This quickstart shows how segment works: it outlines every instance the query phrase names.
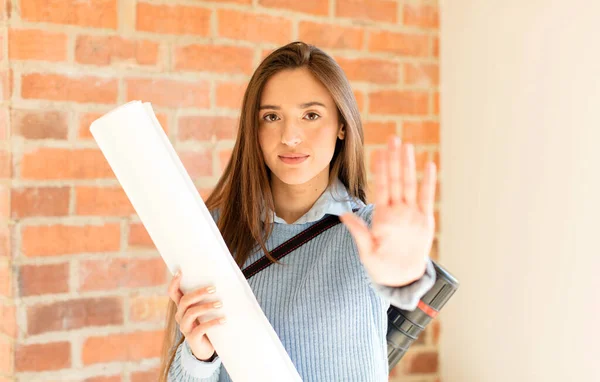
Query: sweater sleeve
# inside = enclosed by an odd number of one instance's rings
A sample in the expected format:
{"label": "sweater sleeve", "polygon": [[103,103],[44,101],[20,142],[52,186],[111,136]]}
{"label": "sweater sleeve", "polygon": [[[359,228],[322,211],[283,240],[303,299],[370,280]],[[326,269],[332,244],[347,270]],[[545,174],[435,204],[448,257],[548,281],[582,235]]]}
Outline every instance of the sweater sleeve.
{"label": "sweater sleeve", "polygon": [[221,365],[220,357],[217,356],[212,362],[205,362],[197,359],[193,354],[186,339],[179,345],[168,375],[168,382],[218,382],[220,373]]}
{"label": "sweater sleeve", "polygon": [[431,259],[428,259],[425,274],[419,279],[408,285],[400,287],[392,287],[379,284],[370,280],[375,291],[387,300],[390,301],[390,304],[398,308],[411,311],[416,309],[419,301],[431,288],[435,284],[436,275],[434,267]]}
{"label": "sweater sleeve", "polygon": [[[379,284],[374,282],[369,275],[365,272],[373,289],[382,297],[390,302],[390,304],[398,308],[406,310],[415,310],[420,299],[432,288],[435,283],[436,277],[435,269],[430,258],[428,258],[427,263],[426,270],[423,276],[419,279],[410,284],[399,287],[392,287]],[[372,216],[375,206],[374,204],[370,204],[363,207],[358,214],[361,218],[365,220],[370,230],[372,224]]]}

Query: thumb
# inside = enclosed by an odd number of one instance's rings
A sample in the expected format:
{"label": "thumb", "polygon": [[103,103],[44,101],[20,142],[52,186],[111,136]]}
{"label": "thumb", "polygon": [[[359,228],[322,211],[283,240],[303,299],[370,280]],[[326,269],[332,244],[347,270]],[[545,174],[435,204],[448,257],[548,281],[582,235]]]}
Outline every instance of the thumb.
{"label": "thumb", "polygon": [[366,223],[359,217],[350,212],[340,216],[340,220],[347,228],[354,239],[357,245],[358,250],[360,254],[367,254],[372,252],[373,244],[371,234]]}

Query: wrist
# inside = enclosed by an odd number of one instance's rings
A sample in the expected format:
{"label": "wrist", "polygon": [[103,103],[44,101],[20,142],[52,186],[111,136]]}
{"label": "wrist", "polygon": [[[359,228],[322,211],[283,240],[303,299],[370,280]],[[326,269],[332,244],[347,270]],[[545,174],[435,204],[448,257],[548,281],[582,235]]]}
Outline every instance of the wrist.
{"label": "wrist", "polygon": [[[200,361],[205,362],[210,362],[214,361],[214,360],[217,356],[217,355],[216,351],[214,351],[210,358],[206,359],[202,359],[197,357],[194,355],[194,357]],[[193,352],[192,353],[193,355]]]}

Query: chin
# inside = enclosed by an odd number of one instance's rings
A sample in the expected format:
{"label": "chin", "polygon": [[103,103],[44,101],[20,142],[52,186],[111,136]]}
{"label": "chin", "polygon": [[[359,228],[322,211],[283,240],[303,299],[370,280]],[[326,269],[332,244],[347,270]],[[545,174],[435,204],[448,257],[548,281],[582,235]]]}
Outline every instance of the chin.
{"label": "chin", "polygon": [[279,173],[273,173],[280,181],[286,184],[293,185],[298,185],[303,184],[311,180],[316,174],[309,174],[305,172],[296,171],[292,171],[286,170],[288,171],[277,172]]}

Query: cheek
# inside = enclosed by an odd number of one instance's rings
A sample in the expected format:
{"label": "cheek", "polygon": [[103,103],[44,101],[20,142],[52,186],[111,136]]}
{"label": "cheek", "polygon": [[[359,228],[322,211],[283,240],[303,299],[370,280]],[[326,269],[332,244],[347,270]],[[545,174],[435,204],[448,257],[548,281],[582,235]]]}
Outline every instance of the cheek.
{"label": "cheek", "polygon": [[307,137],[311,143],[311,145],[315,150],[322,157],[332,157],[337,139],[337,129],[329,127],[328,128],[318,129],[311,132],[310,137]]}

